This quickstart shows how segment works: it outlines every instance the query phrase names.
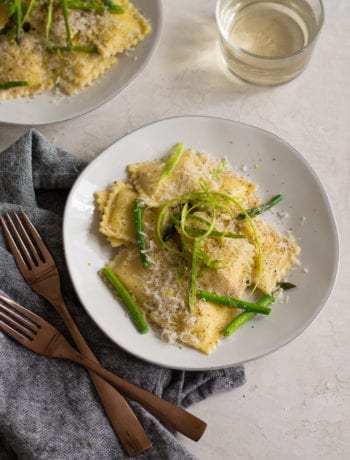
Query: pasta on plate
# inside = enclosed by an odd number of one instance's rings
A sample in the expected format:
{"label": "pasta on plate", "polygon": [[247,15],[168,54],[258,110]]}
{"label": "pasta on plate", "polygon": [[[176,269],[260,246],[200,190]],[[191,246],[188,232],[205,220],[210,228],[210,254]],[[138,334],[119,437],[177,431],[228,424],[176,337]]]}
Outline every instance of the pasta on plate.
{"label": "pasta on plate", "polygon": [[91,1],[79,0],[25,0],[20,11],[15,0],[7,0],[0,3],[0,100],[29,96],[56,88],[69,95],[73,95],[90,85],[103,75],[118,59],[118,55],[137,45],[150,32],[151,27],[148,22],[129,0],[118,0],[118,5],[111,0],[97,0]]}
{"label": "pasta on plate", "polygon": [[[191,149],[185,150],[182,144],[178,144],[171,154],[158,160],[128,165],[127,181],[117,181],[109,188],[96,193],[96,205],[100,214],[100,231],[117,253],[108,265],[136,301],[149,321],[159,328],[162,337],[173,343],[181,342],[207,354],[211,353],[221,339],[226,326],[242,313],[242,309],[222,305],[207,299],[200,293],[207,292],[233,299],[248,299],[251,292],[270,295],[285,278],[296,259],[299,249],[293,237],[283,235],[251,210],[260,210],[261,202],[257,194],[257,185],[244,177],[235,173],[229,165],[205,153],[199,153]],[[141,206],[142,218],[142,228],[135,226],[135,211],[137,204]]]}

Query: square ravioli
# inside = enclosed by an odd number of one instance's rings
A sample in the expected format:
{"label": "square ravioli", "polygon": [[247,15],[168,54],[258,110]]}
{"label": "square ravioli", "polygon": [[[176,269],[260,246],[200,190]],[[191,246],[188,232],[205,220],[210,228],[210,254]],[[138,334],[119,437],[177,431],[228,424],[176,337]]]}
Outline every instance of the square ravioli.
{"label": "square ravioli", "polygon": [[[284,236],[260,217],[254,217],[261,201],[256,193],[258,185],[237,174],[229,165],[204,153],[197,153],[192,149],[184,150],[179,143],[168,156],[157,160],[129,165],[127,169],[128,176],[125,182],[118,181],[108,190],[99,191],[96,195],[96,204],[100,214],[100,230],[118,250],[108,266],[144,312],[147,320],[154,324],[161,337],[172,343],[180,342],[207,354],[211,353],[222,339],[226,329],[244,310],[242,304],[252,293],[269,294],[272,300],[278,282],[284,280],[296,259],[299,249],[293,238]],[[241,218],[242,211],[245,216],[251,212],[253,217]]]}
{"label": "square ravioli", "polygon": [[189,193],[202,191],[201,183],[205,182],[210,190],[219,190],[223,193],[228,193],[232,196],[236,196],[248,198],[256,191],[256,185],[226,169],[216,176],[216,172],[220,166],[219,162],[202,153],[197,153],[192,149],[185,151],[173,170],[168,180],[160,182],[159,179],[168,158],[142,163],[132,164],[128,166],[128,172],[133,185],[147,205],[156,207],[160,206],[173,197]]}
{"label": "square ravioli", "polygon": [[[24,0],[22,4],[24,23],[14,23],[15,14],[9,14],[10,3],[0,5],[0,82],[3,86],[0,90],[0,100],[26,96],[44,92],[54,87],[66,95],[72,95],[91,85],[116,63],[119,55],[135,46],[151,32],[151,25],[129,0],[120,0],[113,8],[102,3],[83,2],[68,3],[66,11],[63,3],[56,0],[49,2],[38,0],[34,3]],[[119,8],[117,15],[114,8]]]}

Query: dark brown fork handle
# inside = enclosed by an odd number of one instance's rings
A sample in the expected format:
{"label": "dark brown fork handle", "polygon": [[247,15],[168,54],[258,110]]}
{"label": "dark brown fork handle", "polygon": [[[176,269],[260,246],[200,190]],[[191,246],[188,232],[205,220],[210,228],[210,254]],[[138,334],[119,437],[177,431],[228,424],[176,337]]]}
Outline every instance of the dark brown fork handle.
{"label": "dark brown fork handle", "polygon": [[174,405],[163,399],[161,406],[159,403],[159,398],[151,393],[135,385],[120,378],[111,372],[84,357],[74,361],[89,368],[114,385],[126,395],[135,401],[139,402],[146,409],[162,422],[167,424],[171,416],[171,427],[193,440],[198,441],[203,434],[207,426],[205,422],[181,408]]}
{"label": "dark brown fork handle", "polygon": [[113,385],[119,390],[132,399],[138,402],[146,409],[161,421],[169,425],[177,431],[185,435],[194,441],[198,441],[203,434],[207,426],[205,422],[181,408],[121,378],[109,371],[103,368],[98,362],[90,360],[86,355],[79,353],[65,341],[65,339],[61,336],[60,344],[56,343],[56,349],[52,356],[65,359],[69,359],[95,372]]}
{"label": "dark brown fork handle", "polygon": [[[89,373],[108,416],[113,425],[118,427],[118,435],[121,439],[121,441],[129,455],[134,456],[139,454],[150,447],[152,444],[143,429],[140,423],[134,415],[129,409],[122,395],[117,392],[114,387],[109,384],[102,378],[90,370]],[[51,302],[63,319],[75,343],[81,354],[85,356],[98,368],[100,368],[98,361],[81,334],[69,312],[63,300],[59,299]],[[125,417],[129,419],[134,416],[133,428],[134,434],[129,433],[125,426]],[[117,407],[110,402],[120,397],[120,402]],[[120,407],[125,407],[124,413],[121,413]],[[137,439],[134,438],[137,433]]]}
{"label": "dark brown fork handle", "polygon": [[[56,309],[64,320],[79,350],[90,359],[97,362],[95,357],[77,328],[65,305],[61,292],[59,275],[57,267],[45,244],[34,226],[22,209],[20,218],[17,213],[13,213],[16,222],[21,231],[19,232],[11,216],[7,214],[8,225],[0,215],[0,222],[12,253],[21,273],[33,290],[50,302]],[[150,440],[125,399],[109,384],[94,373],[89,373],[111,423],[127,453],[131,456],[137,455],[151,446]],[[31,240],[34,240],[43,257],[39,257],[36,249]]]}
{"label": "dark brown fork handle", "polygon": [[[120,378],[102,368],[100,364],[85,357],[69,344],[62,334],[54,327],[36,314],[15,302],[0,295],[0,327],[16,340],[31,350],[47,357],[69,359],[90,369],[99,374],[109,381],[118,389],[142,405],[162,421],[195,441],[199,440],[206,427],[206,423],[188,412],[147,391]],[[125,429],[121,440],[125,442],[125,434],[129,442],[129,437],[134,436],[134,442],[126,443],[135,446],[135,451],[140,445],[139,432],[134,429],[138,424],[136,418],[124,399],[118,400],[113,399],[109,401],[121,405],[118,415],[124,425],[128,425],[130,432]],[[141,437],[141,448],[143,445],[143,438]],[[104,384],[110,386],[105,380]],[[126,411],[126,417],[122,416]],[[119,392],[115,393],[120,397]]]}

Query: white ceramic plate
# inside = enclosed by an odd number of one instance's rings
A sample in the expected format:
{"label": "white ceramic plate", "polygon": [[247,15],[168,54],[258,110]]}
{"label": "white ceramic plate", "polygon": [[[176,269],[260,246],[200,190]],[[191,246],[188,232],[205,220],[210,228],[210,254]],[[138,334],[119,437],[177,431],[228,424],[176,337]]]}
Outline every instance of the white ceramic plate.
{"label": "white ceramic plate", "polygon": [[109,69],[106,74],[92,85],[74,96],[56,96],[51,92],[47,92],[41,95],[0,102],[0,123],[27,125],[40,125],[63,121],[82,115],[95,109],[108,101],[129,85],[144,68],[148,62],[159,40],[162,20],[161,0],[133,0],[133,4],[149,19],[152,26],[152,32],[139,44],[132,51],[123,54],[118,58],[118,62]]}
{"label": "white ceramic plate", "polygon": [[[64,242],[66,259],[72,280],[83,305],[99,327],[117,344],[131,353],[147,361],[171,368],[199,370],[226,367],[258,358],[279,348],[298,336],[317,315],[329,296],[336,277],[338,262],[338,241],[336,225],[327,196],[315,172],[301,155],[283,140],[261,129],[223,119],[193,116],[166,119],[144,127],[117,141],[91,163],[83,172],[74,185],[67,202],[64,219]],[[289,292],[289,303],[275,304],[271,315],[267,317],[259,316],[234,333],[230,338],[225,338],[210,357],[184,346],[180,347],[165,344],[153,330],[144,336],[138,333],[121,304],[116,301],[96,273],[110,259],[112,252],[102,235],[98,235],[98,218],[93,199],[94,192],[106,188],[115,180],[125,178],[126,164],[154,159],[164,155],[177,141],[184,141],[186,146],[221,157],[226,156],[231,164],[239,170],[243,167],[249,177],[260,185],[259,190],[262,198],[267,199],[281,192],[285,198],[278,206],[278,210],[288,213],[284,223],[276,216],[277,209],[263,215],[282,230],[291,228],[302,249],[301,266],[291,273],[289,280],[298,286]]]}

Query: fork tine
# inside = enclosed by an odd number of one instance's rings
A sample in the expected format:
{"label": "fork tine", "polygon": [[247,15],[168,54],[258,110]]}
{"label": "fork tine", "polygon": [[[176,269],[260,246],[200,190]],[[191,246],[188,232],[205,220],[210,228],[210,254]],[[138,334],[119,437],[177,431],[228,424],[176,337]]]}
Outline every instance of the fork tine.
{"label": "fork tine", "polygon": [[[23,308],[19,309],[17,304],[14,307],[13,302],[8,302],[9,299],[7,299],[7,302],[3,300],[2,296],[0,296],[0,314],[4,319],[5,315],[14,326],[18,325],[22,326],[23,324],[28,330],[36,334],[39,327],[33,320],[29,320],[28,310]],[[26,329],[21,329],[23,333],[27,333]],[[7,307],[9,304],[14,310]],[[21,312],[21,315],[17,313],[17,312]]]}
{"label": "fork tine", "polygon": [[30,340],[31,339],[29,339],[7,324],[0,319],[0,328],[2,329],[9,335],[22,344],[26,346]]}
{"label": "fork tine", "polygon": [[35,324],[40,326],[40,325],[44,323],[44,320],[40,317],[28,309],[24,307],[16,302],[2,295],[0,295],[0,301],[11,306],[12,308],[20,313],[24,316],[29,319]]}
{"label": "fork tine", "polygon": [[12,311],[6,307],[0,304],[0,320],[6,321],[9,326],[13,326],[16,330],[22,333],[31,338],[38,332],[33,330],[33,325],[16,313]]}
{"label": "fork tine", "polygon": [[[46,262],[54,262],[54,261],[49,251],[37,230],[28,217],[22,208],[20,208],[21,215],[26,224],[28,230],[29,230],[32,237],[38,246],[39,249]],[[19,223],[20,223],[21,227],[25,232],[25,230],[19,218],[16,213],[15,213]]]}
{"label": "fork tine", "polygon": [[[18,225],[26,243],[32,253],[34,257],[32,257],[33,261],[37,264],[40,263],[41,259],[42,259],[39,254],[37,250],[29,236],[27,231],[23,224],[18,215],[15,211],[13,211],[13,215]],[[22,240],[23,242],[23,237]]]}
{"label": "fork tine", "polygon": [[[25,259],[21,253],[19,248],[18,248],[17,244],[12,235],[7,224],[2,216],[0,216],[0,220],[3,230],[5,236],[9,246],[18,266],[22,272],[23,274],[23,271],[28,271],[28,266],[27,264],[30,264],[30,257],[28,263]],[[28,253],[28,257],[30,255],[24,246],[24,251]],[[32,269],[34,265],[29,265]],[[16,228],[15,231],[17,232]],[[9,217],[8,214],[7,217]]]}

